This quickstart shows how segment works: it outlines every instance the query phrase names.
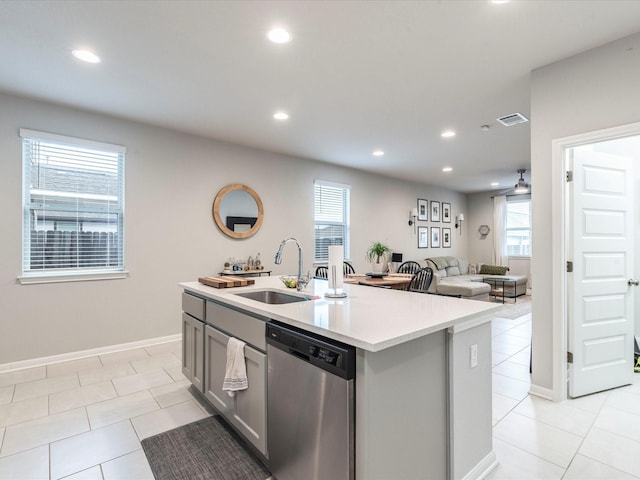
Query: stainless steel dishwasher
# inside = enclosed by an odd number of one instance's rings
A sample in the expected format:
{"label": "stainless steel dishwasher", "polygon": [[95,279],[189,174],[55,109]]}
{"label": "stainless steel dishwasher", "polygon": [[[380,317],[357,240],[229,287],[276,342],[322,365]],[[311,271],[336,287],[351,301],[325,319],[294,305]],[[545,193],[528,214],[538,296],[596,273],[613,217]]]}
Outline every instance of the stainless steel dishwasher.
{"label": "stainless steel dishwasher", "polygon": [[354,416],[355,348],[293,327],[275,322],[269,322],[266,329],[268,365],[267,402],[267,437],[270,470],[277,480],[354,480],[354,461],[355,427]]}

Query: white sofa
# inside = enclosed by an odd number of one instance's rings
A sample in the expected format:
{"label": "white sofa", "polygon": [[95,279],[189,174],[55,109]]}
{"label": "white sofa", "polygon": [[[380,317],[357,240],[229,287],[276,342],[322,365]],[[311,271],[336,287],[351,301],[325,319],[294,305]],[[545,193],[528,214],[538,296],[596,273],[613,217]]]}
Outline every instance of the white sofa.
{"label": "white sofa", "polygon": [[[492,273],[481,273],[469,272],[469,263],[452,256],[426,258],[426,266],[433,269],[433,279],[428,291],[432,293],[476,299],[488,296],[492,290],[492,286],[503,288],[505,297],[514,298],[526,293],[527,276],[518,275],[499,275]],[[491,283],[489,278],[498,279],[497,285]],[[505,283],[500,282],[505,279]]]}

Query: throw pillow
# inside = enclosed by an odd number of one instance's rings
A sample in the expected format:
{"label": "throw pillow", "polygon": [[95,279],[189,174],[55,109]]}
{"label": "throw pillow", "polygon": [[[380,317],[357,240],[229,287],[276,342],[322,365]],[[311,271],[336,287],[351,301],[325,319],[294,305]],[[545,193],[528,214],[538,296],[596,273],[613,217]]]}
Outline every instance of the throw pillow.
{"label": "throw pillow", "polygon": [[460,275],[460,271],[458,266],[451,266],[446,268],[447,274],[448,277],[453,276],[458,276]]}
{"label": "throw pillow", "polygon": [[469,274],[475,275],[477,271],[476,269],[476,265],[474,264],[469,264],[468,271]]}
{"label": "throw pillow", "polygon": [[483,264],[480,269],[480,274],[495,275],[505,275],[506,273],[509,269],[509,267]]}

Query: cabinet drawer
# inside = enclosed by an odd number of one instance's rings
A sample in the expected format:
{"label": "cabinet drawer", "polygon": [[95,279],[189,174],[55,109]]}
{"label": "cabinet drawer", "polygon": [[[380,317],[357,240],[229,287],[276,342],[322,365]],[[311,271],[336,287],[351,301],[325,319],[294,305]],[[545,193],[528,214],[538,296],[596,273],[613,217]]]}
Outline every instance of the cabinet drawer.
{"label": "cabinet drawer", "polygon": [[182,310],[192,316],[200,320],[204,321],[205,317],[205,302],[203,299],[187,293],[183,291],[182,296]]}
{"label": "cabinet drawer", "polygon": [[215,303],[208,301],[206,303],[206,322],[216,327],[232,336],[241,340],[263,351],[266,351],[266,342],[265,338],[266,320],[260,319]]}

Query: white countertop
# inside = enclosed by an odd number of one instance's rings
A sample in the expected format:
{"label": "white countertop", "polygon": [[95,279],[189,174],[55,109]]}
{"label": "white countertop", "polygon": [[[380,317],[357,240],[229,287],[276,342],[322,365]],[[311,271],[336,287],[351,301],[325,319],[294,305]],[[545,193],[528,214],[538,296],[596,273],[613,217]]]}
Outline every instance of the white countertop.
{"label": "white countertop", "polygon": [[457,298],[356,285],[343,285],[348,297],[341,299],[326,299],[323,294],[329,290],[327,280],[312,280],[303,293],[317,298],[309,301],[278,305],[272,305],[241,297],[235,294],[252,290],[273,289],[296,295],[295,289],[286,289],[278,277],[257,277],[253,286],[218,289],[195,282],[186,282],[178,284],[186,290],[221,303],[305,329],[368,351],[374,352],[424,336],[488,314],[498,309],[500,305],[484,302]]}

